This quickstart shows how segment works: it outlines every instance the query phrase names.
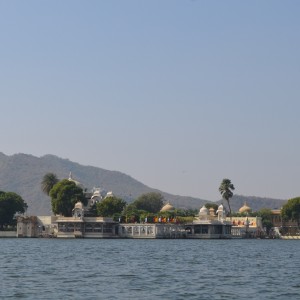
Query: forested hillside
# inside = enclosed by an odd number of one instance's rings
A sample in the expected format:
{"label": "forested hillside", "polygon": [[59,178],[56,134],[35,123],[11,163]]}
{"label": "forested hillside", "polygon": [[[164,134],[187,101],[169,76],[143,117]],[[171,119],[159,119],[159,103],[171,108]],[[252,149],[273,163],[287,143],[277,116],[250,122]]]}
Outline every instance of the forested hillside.
{"label": "forested hillside", "polygon": [[[68,178],[70,171],[77,181],[81,182],[88,191],[95,187],[99,187],[106,191],[112,191],[117,196],[129,202],[136,198],[141,194],[154,191],[162,193],[166,201],[170,201],[176,208],[187,208],[200,209],[201,206],[210,201],[200,199],[169,194],[149,187],[127,175],[120,172],[107,170],[90,166],[84,166],[66,159],[63,159],[53,155],[46,155],[40,158],[31,155],[23,154],[17,154],[8,156],[0,152],[0,190],[7,191],[12,191],[18,193],[28,203],[28,209],[27,213],[31,215],[47,215],[51,213],[50,208],[50,198],[41,191],[41,182],[44,175],[49,172],[56,174],[59,179]],[[254,211],[263,207],[274,208],[282,206],[283,200],[270,199],[264,198],[239,196],[235,196],[231,201],[232,210],[236,211],[243,205],[246,200]]]}

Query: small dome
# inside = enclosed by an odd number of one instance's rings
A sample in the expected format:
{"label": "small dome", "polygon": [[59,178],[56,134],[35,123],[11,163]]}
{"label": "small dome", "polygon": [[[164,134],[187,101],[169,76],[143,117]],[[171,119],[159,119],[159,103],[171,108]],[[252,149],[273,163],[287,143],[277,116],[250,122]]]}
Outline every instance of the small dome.
{"label": "small dome", "polygon": [[224,211],[224,208],[222,204],[218,207],[218,208],[217,212]]}
{"label": "small dome", "polygon": [[98,188],[96,189],[95,189],[91,198],[91,199],[96,198],[102,198],[101,194],[101,190]]}
{"label": "small dome", "polygon": [[77,202],[74,207],[74,209],[78,208],[79,209],[83,209],[83,205],[82,202]]}
{"label": "small dome", "polygon": [[215,214],[215,211],[213,207],[212,206],[209,210],[209,214],[212,216],[216,215]]}
{"label": "small dome", "polygon": [[244,204],[239,210],[240,213],[245,213],[253,211],[252,210],[246,203],[246,201]]}
{"label": "small dome", "polygon": [[161,212],[169,211],[173,211],[175,209],[170,203],[166,203],[168,204],[164,205],[160,211]]}
{"label": "small dome", "polygon": [[106,198],[110,197],[114,197],[114,195],[112,191],[111,191],[107,192],[107,193],[105,197]]}
{"label": "small dome", "polygon": [[208,213],[208,209],[204,206],[200,209],[199,214],[200,215],[207,215]]}

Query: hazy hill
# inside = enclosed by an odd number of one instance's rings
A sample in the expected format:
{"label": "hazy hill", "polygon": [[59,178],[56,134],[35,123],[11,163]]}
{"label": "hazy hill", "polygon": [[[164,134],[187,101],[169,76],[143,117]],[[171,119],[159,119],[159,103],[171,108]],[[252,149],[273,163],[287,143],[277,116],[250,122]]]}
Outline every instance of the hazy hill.
{"label": "hazy hill", "polygon": [[[59,179],[68,178],[70,171],[75,179],[80,182],[89,190],[95,187],[100,187],[107,191],[112,191],[116,196],[120,197],[129,202],[144,193],[155,191],[162,193],[166,200],[171,202],[176,208],[194,208],[199,209],[201,206],[210,201],[200,199],[169,194],[149,187],[141,183],[129,176],[120,172],[107,170],[90,166],[85,166],[72,162],[67,159],[63,159],[53,155],[46,155],[40,158],[25,154],[17,154],[8,156],[0,152],[0,190],[7,191],[12,191],[18,193],[28,203],[28,214],[37,215],[46,215],[50,214],[50,198],[41,191],[41,181],[44,175],[49,172],[55,173]],[[237,210],[243,205],[245,201],[255,210],[264,207],[274,208],[282,206],[283,200],[278,200],[254,197],[235,196],[231,202],[232,210]]]}
{"label": "hazy hill", "polygon": [[72,162],[67,159],[62,159],[53,155],[46,155],[40,158],[25,154],[16,154],[11,156],[7,156],[0,152],[0,190],[7,191],[12,191],[18,193],[28,203],[28,214],[46,215],[50,213],[50,198],[41,191],[41,182],[44,175],[49,172],[55,173],[59,179],[68,178],[70,171],[77,181],[81,182],[88,191],[95,187],[100,187],[106,191],[112,191],[116,196],[120,197],[129,202],[144,193],[155,191],[161,192],[167,200],[177,207],[186,208],[199,208],[207,201],[190,197],[185,197],[173,195],[156,190],[141,183],[129,176],[120,172],[106,170],[90,166],[83,166],[77,163]]}
{"label": "hazy hill", "polygon": [[[286,200],[282,200],[269,198],[264,198],[260,197],[250,196],[234,195],[230,200],[230,205],[233,212],[237,212],[245,203],[246,202],[248,206],[253,210],[251,211],[257,211],[261,209],[262,208],[279,209],[285,204]],[[224,206],[227,207],[227,203],[228,202],[224,201]],[[216,202],[219,204],[223,202],[220,200]]]}

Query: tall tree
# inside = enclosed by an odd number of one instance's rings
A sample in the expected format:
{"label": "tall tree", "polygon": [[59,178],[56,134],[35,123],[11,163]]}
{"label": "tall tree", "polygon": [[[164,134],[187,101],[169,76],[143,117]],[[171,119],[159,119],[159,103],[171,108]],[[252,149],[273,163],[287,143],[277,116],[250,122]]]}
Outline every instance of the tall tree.
{"label": "tall tree", "polygon": [[49,196],[50,191],[53,187],[59,181],[56,175],[57,174],[52,173],[49,173],[45,174],[41,183],[41,187],[43,192]]}
{"label": "tall tree", "polygon": [[300,224],[300,197],[290,199],[282,208],[281,213],[283,219],[287,220],[289,219],[297,222],[299,228]]}
{"label": "tall tree", "polygon": [[226,200],[229,208],[229,212],[231,216],[231,210],[230,203],[229,199],[232,198],[233,194],[233,192],[232,191],[236,189],[229,179],[225,178],[226,179],[223,179],[221,183],[219,189],[220,194],[221,192],[222,198]]}
{"label": "tall tree", "polygon": [[126,222],[135,222],[141,219],[141,216],[146,213],[146,212],[142,210],[138,210],[133,203],[129,203],[131,204],[126,205],[123,210],[122,213],[122,219]]}
{"label": "tall tree", "polygon": [[273,226],[272,219],[272,210],[267,208],[262,208],[257,212],[257,216],[262,218],[262,223],[264,228],[265,227],[267,231],[268,234],[270,230]]}
{"label": "tall tree", "polygon": [[163,200],[164,200],[163,196],[159,193],[154,192],[150,192],[150,193],[143,194],[136,199],[133,203],[134,206],[139,210],[143,210],[151,213],[155,213],[159,212],[163,205]]}
{"label": "tall tree", "polygon": [[23,213],[27,210],[27,205],[25,201],[18,194],[11,192],[6,192],[0,191],[0,228],[2,229],[4,225],[8,225],[12,223],[15,215],[17,213]]}
{"label": "tall tree", "polygon": [[82,188],[78,186],[76,186],[75,182],[71,181],[67,179],[63,179],[56,184],[54,186],[50,191],[52,210],[54,214],[60,214],[67,217],[72,216],[72,211],[77,201],[81,201],[85,205],[87,204],[87,200],[84,196]]}
{"label": "tall tree", "polygon": [[104,199],[100,202],[96,204],[97,209],[97,213],[99,216],[106,217],[112,217],[117,214],[121,214],[123,210],[123,209],[126,205],[126,202],[123,200],[114,196],[112,197],[108,197]]}

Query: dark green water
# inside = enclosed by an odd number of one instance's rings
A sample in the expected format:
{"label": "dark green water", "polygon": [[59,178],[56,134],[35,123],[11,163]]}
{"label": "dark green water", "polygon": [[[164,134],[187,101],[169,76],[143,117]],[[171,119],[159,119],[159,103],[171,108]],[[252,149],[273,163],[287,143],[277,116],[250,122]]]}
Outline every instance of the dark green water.
{"label": "dark green water", "polygon": [[97,239],[89,240],[85,239],[69,240],[47,239],[0,239],[0,282],[1,286],[0,299],[300,299],[300,241],[266,240],[109,240]]}

